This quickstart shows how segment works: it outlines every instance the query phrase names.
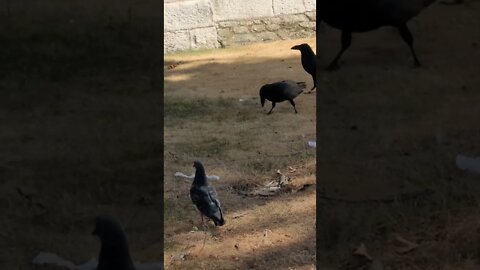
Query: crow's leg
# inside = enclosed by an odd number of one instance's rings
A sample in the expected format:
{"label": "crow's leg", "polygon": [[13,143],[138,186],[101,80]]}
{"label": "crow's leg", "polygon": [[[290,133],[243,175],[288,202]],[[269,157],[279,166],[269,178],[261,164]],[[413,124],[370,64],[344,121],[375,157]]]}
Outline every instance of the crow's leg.
{"label": "crow's leg", "polygon": [[201,224],[203,227],[204,223],[204,220],[203,215],[200,211],[201,220]]}
{"label": "crow's leg", "polygon": [[352,39],[352,33],[344,30],[343,29],[341,37],[342,47],[340,51],[334,59],[329,65],[326,69],[328,70],[326,71],[332,71],[338,68],[338,62],[343,53],[350,47]]}
{"label": "crow's leg", "polygon": [[313,86],[310,90],[309,92],[306,93],[311,93],[316,87],[316,76],[312,75],[314,85]]}
{"label": "crow's leg", "polygon": [[421,65],[418,59],[414,49],[413,46],[414,41],[413,36],[410,31],[406,24],[401,24],[398,28],[400,34],[403,39],[408,45],[414,58],[414,63],[416,67],[419,67]]}
{"label": "crow's leg", "polygon": [[293,100],[294,99],[290,99],[289,101],[293,107],[295,111],[295,113],[298,113],[296,109],[295,104]]}
{"label": "crow's leg", "polygon": [[272,106],[270,111],[267,113],[268,115],[272,113],[272,111],[276,104],[275,102],[272,102]]}

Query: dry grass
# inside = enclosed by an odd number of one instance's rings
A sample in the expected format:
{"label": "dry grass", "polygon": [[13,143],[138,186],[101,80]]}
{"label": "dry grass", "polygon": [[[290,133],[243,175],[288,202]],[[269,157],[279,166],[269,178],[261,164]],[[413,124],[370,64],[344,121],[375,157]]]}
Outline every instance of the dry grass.
{"label": "dry grass", "polygon": [[[311,81],[301,67],[299,53],[290,50],[291,45],[305,41],[296,40],[252,45],[228,49],[179,54],[166,56],[165,65],[181,64],[165,72],[165,258],[167,269],[266,269],[312,269],[315,262],[315,191],[313,187],[300,192],[284,194],[269,198],[245,197],[238,194],[238,190],[256,186],[274,177],[277,169],[295,179],[294,184],[315,183],[315,150],[307,147],[307,141],[315,138],[315,95],[301,95],[296,100],[299,113],[295,114],[290,104],[282,103],[277,106],[272,115],[266,115],[266,109],[260,106],[258,91],[263,84],[282,79],[304,80],[311,86]],[[174,172],[179,171],[189,174],[193,173],[192,162],[197,159],[203,161],[208,174],[216,174],[222,178],[218,181],[211,181],[216,187],[225,212],[226,223],[224,227],[193,230],[194,226],[199,226],[200,218],[188,195],[190,183],[173,177]],[[297,169],[290,173],[289,166]],[[313,45],[313,40],[306,41]]]}

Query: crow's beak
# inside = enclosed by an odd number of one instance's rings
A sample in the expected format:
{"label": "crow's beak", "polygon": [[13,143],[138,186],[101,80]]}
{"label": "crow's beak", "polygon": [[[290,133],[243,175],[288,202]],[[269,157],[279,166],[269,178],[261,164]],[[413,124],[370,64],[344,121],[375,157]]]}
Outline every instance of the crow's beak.
{"label": "crow's beak", "polygon": [[261,103],[262,107],[264,107],[265,101],[265,99],[263,98],[261,98]]}
{"label": "crow's beak", "polygon": [[295,46],[294,46],[290,49],[294,50],[298,50],[299,49],[298,46],[299,45]]}

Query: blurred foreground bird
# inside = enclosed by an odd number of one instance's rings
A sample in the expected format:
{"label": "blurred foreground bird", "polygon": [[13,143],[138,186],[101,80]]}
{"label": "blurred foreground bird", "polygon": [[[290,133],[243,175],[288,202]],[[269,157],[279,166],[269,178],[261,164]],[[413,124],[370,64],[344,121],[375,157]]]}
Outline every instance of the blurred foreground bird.
{"label": "blurred foreground bird", "polygon": [[192,201],[200,212],[202,221],[202,225],[204,223],[203,216],[205,216],[212,220],[216,226],[221,226],[225,224],[223,213],[221,208],[220,201],[218,200],[216,191],[214,187],[209,184],[207,178],[203,164],[199,161],[195,161],[193,166],[196,168],[195,177],[190,189],[190,196]]}
{"label": "blurred foreground bird", "polygon": [[85,263],[77,265],[53,253],[47,252],[40,252],[33,260],[33,264],[42,265],[54,265],[62,267],[62,269],[79,270],[163,270],[163,262],[142,263],[138,262],[133,263],[130,254],[127,239],[124,231],[120,223],[114,218],[110,216],[104,215],[96,218],[95,230],[91,234],[98,236],[101,242],[100,255],[99,253],[98,261],[93,258]]}
{"label": "blurred foreground bird", "polygon": [[271,113],[277,102],[282,102],[288,100],[293,107],[296,114],[297,112],[293,99],[297,97],[298,95],[302,93],[306,86],[305,82],[297,82],[289,80],[283,80],[285,81],[277,82],[273,83],[262,86],[259,92],[262,108],[264,105],[266,100],[272,101],[272,107],[267,114],[271,114]]}
{"label": "blurred foreground bird", "polygon": [[366,0],[362,1],[354,0],[319,0],[317,6],[318,14],[317,14],[319,22],[324,21],[329,25],[342,31],[341,38],[342,47],[340,51],[326,69],[330,71],[338,68],[338,62],[343,53],[350,47],[352,38],[352,33],[368,32],[379,28],[383,26],[392,26],[397,28],[404,41],[408,44],[414,59],[415,66],[421,66],[413,47],[413,37],[406,23],[411,19],[416,16],[425,8],[436,0]]}
{"label": "blurred foreground bird", "polygon": [[98,236],[101,242],[101,246],[97,270],[135,270],[130,254],[127,239],[123,229],[119,222],[112,217],[108,216],[99,216],[96,220],[96,225],[92,234]]}
{"label": "blurred foreground bird", "polygon": [[316,56],[315,54],[309,45],[305,43],[302,44],[291,47],[293,48],[290,49],[295,50],[299,50],[301,54],[301,60],[302,66],[306,72],[310,74],[312,76],[313,82],[313,86],[308,93],[312,92],[316,87]]}

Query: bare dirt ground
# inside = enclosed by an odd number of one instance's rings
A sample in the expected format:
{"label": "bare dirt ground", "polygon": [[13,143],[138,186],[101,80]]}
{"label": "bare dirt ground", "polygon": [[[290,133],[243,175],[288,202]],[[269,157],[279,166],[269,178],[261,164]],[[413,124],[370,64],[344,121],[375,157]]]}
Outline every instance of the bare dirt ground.
{"label": "bare dirt ground", "polygon": [[101,23],[78,25],[47,21],[32,26],[15,21],[8,27],[4,23],[0,28],[1,41],[0,64],[0,87],[2,94],[0,101],[0,213],[0,269],[33,269],[32,260],[40,251],[53,252],[75,263],[82,263],[99,254],[99,240],[91,235],[96,215],[107,213],[115,215],[125,227],[132,255],[136,261],[161,261],[163,249],[161,224],[162,218],[161,200],[162,188],[161,87],[161,54],[157,53],[163,41],[157,30],[151,29],[152,21],[119,24],[115,16],[110,28]]}
{"label": "bare dirt ground", "polygon": [[[454,6],[433,5],[409,23],[416,40],[415,46],[423,67],[413,69],[413,60],[407,47],[394,29],[384,28],[370,33],[354,35],[352,46],[344,55],[340,70],[332,73],[323,72],[320,77],[318,97],[318,115],[319,131],[317,135],[319,151],[318,161],[319,171],[318,180],[320,201],[318,205],[319,238],[317,255],[320,261],[319,269],[364,269],[369,264],[351,256],[354,250],[363,243],[372,258],[381,262],[386,269],[480,269],[479,203],[480,176],[456,169],[455,158],[459,153],[471,156],[480,156],[480,46],[480,2],[468,0],[466,5]],[[340,45],[340,32],[323,25],[318,36],[320,64],[323,68],[332,60]],[[410,250],[395,241],[398,236],[415,243],[419,246]]]}
{"label": "bare dirt ground", "polygon": [[[315,269],[315,149],[307,147],[307,142],[315,139],[315,94],[301,94],[296,100],[299,113],[295,114],[289,103],[279,103],[271,115],[266,115],[271,106],[269,102],[261,109],[258,93],[261,86],[267,83],[288,79],[306,82],[309,89],[312,85],[311,77],[301,68],[299,52],[289,49],[294,45],[305,42],[315,47],[314,39],[264,43],[226,49],[170,55],[165,56],[165,256],[166,269]],[[200,226],[200,216],[189,197],[190,182],[173,176],[178,171],[189,175],[194,173],[193,162],[197,159],[203,161],[208,174],[220,175],[220,180],[211,182],[216,188],[225,213],[226,225],[216,228],[211,224],[206,228]],[[277,178],[277,170],[291,179],[288,190],[304,187],[300,192],[286,191],[272,197],[244,196],[240,192],[254,189],[268,180]]]}

